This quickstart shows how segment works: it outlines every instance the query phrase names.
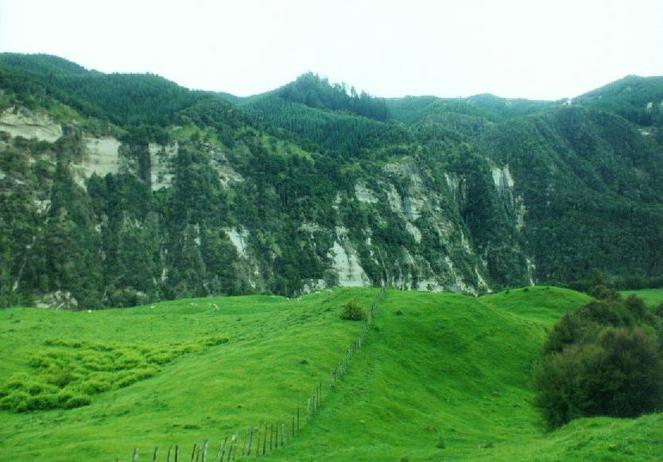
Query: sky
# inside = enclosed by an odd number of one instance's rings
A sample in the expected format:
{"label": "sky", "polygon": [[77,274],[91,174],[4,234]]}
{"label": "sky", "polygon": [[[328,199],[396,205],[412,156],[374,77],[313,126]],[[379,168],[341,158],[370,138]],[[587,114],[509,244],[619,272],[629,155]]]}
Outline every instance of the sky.
{"label": "sky", "polygon": [[0,51],[55,54],[101,72],[152,72],[190,88],[227,92],[242,96],[264,92],[285,84],[310,70],[337,82],[345,82],[376,96],[434,95],[444,97],[457,97],[483,93],[534,99],[557,99],[575,96],[630,74],[663,75],[663,0],[655,0],[295,0],[195,0],[181,1],[119,0],[0,0]]}

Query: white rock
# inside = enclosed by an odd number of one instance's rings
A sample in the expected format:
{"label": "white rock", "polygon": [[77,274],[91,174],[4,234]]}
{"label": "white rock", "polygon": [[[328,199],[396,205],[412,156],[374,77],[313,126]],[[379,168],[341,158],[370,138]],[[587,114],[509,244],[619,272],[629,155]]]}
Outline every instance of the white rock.
{"label": "white rock", "polygon": [[83,187],[86,179],[90,178],[94,174],[103,177],[109,174],[117,174],[120,169],[119,149],[121,142],[113,137],[102,137],[100,138],[87,136],[82,139],[85,147],[85,153],[82,162],[73,166],[73,171],[76,182]]}
{"label": "white rock", "polygon": [[379,202],[373,191],[368,188],[365,184],[359,182],[355,184],[355,195],[358,201],[360,202],[373,204]]}
{"label": "white rock", "polygon": [[249,234],[248,230],[235,228],[225,229],[225,231],[241,258],[248,258],[248,254],[247,249],[248,248],[247,241]]}
{"label": "white rock", "polygon": [[412,235],[414,239],[417,244],[421,242],[422,236],[420,231],[415,225],[410,222],[406,222],[406,230]]}
{"label": "white rock", "polygon": [[58,140],[63,134],[61,126],[53,120],[50,116],[40,113],[34,113],[24,108],[10,108],[0,114],[0,131],[8,132],[13,137],[20,136],[29,139],[34,138],[41,141],[54,142]]}
{"label": "white rock", "polygon": [[344,246],[336,240],[330,252],[330,256],[333,260],[333,267],[337,274],[339,286],[346,287],[363,287],[370,286],[370,281],[360,264],[355,250],[348,241],[344,241]]}

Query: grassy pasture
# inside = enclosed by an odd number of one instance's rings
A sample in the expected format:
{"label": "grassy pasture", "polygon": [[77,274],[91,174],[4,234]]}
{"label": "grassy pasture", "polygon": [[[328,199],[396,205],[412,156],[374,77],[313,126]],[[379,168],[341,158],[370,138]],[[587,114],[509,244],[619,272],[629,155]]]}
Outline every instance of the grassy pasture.
{"label": "grassy pasture", "polygon": [[[367,307],[378,291],[370,289],[337,289],[295,299],[260,296],[182,300],[128,309],[76,313],[17,308],[0,311],[0,389],[5,389],[21,373],[25,381],[48,382],[49,368],[34,367],[40,361],[61,360],[77,378],[67,385],[90,398],[86,405],[20,412],[10,409],[0,410],[0,460],[115,460],[128,460],[133,447],[139,447],[144,461],[153,447],[178,443],[189,451],[192,444],[207,439],[215,445],[232,432],[290,415],[335,365],[360,329],[360,323],[340,320],[343,304],[354,298]],[[319,413],[286,448],[270,456],[273,460],[332,461],[425,461],[448,460],[548,461],[564,460],[655,461],[663,449],[663,414],[653,414],[636,419],[582,418],[552,433],[545,432],[532,403],[531,369],[548,328],[564,313],[587,301],[586,295],[550,286],[509,290],[481,297],[389,290],[380,305],[373,326],[345,376],[325,399]],[[108,389],[87,391],[84,384],[93,380],[97,368],[108,375]],[[119,386],[124,375],[149,369],[152,374]],[[110,351],[95,351],[102,344]]]}

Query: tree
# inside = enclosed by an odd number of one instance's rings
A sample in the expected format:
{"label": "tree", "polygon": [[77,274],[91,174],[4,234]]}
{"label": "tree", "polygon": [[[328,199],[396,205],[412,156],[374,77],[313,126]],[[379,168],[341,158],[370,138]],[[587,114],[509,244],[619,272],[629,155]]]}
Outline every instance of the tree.
{"label": "tree", "polygon": [[577,417],[601,415],[619,417],[632,417],[663,407],[663,358],[657,340],[657,332],[661,335],[661,324],[647,312],[640,310],[641,304],[630,297],[626,300],[591,302],[582,307],[574,313],[565,315],[555,326],[547,338],[542,357],[534,372],[534,380],[537,391],[536,404],[548,426],[554,428],[562,425]]}

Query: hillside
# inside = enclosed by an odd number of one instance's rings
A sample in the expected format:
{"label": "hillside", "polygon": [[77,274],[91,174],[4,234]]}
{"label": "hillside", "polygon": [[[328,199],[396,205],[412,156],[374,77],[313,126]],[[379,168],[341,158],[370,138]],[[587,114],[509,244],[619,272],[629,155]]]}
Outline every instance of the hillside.
{"label": "hillside", "polygon": [[102,74],[52,56],[0,54],[0,306],[28,305],[85,308],[127,306],[167,299],[226,294],[270,293],[293,296],[330,287],[390,286],[405,289],[481,293],[534,283],[580,284],[598,270],[617,285],[628,279],[630,288],[650,285],[663,275],[663,150],[656,129],[618,110],[657,96],[658,79],[639,79],[636,93],[603,91],[605,106],[586,95],[569,102],[509,100],[487,95],[452,100],[429,97],[382,100],[309,73],[271,92],[247,98],[188,90],[155,75]]}
{"label": "hillside", "polygon": [[[379,292],[367,289],[337,289],[292,300],[262,296],[192,299],[127,309],[77,313],[17,308],[0,311],[1,349],[0,390],[5,390],[18,373],[31,372],[33,388],[46,376],[35,357],[63,364],[80,354],[85,360],[76,363],[74,388],[94,382],[89,364],[103,364],[104,352],[94,345],[103,345],[124,361],[108,377],[118,377],[146,366],[155,353],[162,358],[153,372],[119,388],[89,394],[90,404],[82,407],[18,413],[0,409],[0,460],[128,460],[133,448],[138,447],[143,461],[158,444],[162,460],[169,445],[178,444],[188,457],[192,444],[208,440],[214,451],[226,435],[292,415],[296,407],[306,407],[306,399],[319,380],[325,380],[358,332],[360,324],[337,318],[344,302],[354,297],[366,306]],[[654,414],[635,419],[582,418],[553,433],[546,433],[532,405],[531,362],[537,357],[546,330],[561,314],[588,300],[584,294],[550,287],[532,287],[477,298],[460,295],[389,291],[379,306],[373,325],[347,372],[330,393],[325,390],[320,411],[285,448],[270,456],[275,460],[438,460],[442,457],[457,460],[650,460],[663,449],[659,432],[663,416]],[[174,358],[162,356],[180,350]]]}

